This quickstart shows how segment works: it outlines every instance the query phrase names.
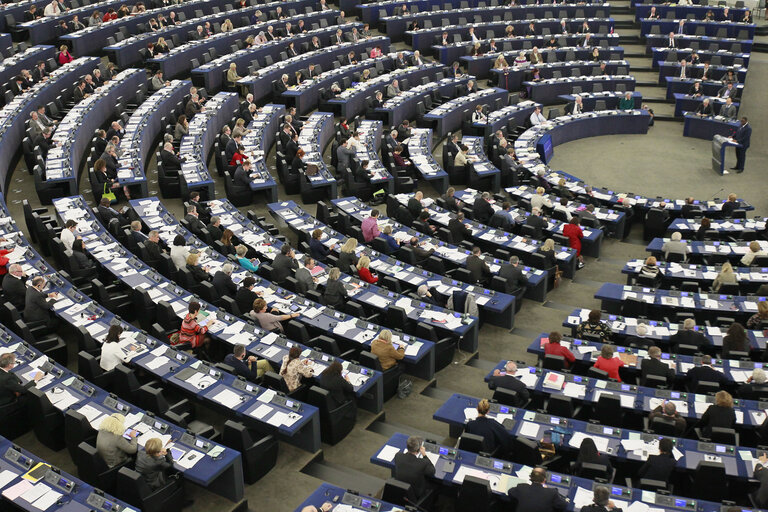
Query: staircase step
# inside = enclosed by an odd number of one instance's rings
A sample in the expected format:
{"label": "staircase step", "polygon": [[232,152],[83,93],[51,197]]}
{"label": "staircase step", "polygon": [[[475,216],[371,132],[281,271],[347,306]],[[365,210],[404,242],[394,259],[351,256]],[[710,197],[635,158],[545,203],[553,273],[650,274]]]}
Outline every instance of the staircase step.
{"label": "staircase step", "polygon": [[444,436],[436,434],[432,432],[425,431],[409,426],[404,425],[394,422],[387,421],[382,417],[377,421],[376,421],[367,427],[367,430],[383,436],[389,438],[396,433],[402,433],[410,435],[415,435],[427,439],[443,439]]}
{"label": "staircase step", "polygon": [[636,87],[652,87],[665,88],[664,86],[660,84],[656,81],[636,81]]}
{"label": "staircase step", "polygon": [[672,102],[664,97],[646,97],[644,94],[642,99],[643,103],[670,103]]}
{"label": "staircase step", "polygon": [[380,492],[385,482],[384,480],[346,467],[341,465],[323,460],[322,455],[320,455],[302,469],[301,472],[319,479],[319,480],[331,483],[344,488],[355,489],[360,492],[367,495],[372,496]]}

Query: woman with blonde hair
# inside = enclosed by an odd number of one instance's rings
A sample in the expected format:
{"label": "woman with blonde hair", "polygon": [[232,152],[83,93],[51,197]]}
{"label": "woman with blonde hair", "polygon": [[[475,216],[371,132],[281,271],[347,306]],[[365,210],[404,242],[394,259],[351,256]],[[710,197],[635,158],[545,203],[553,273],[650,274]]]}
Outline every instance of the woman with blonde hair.
{"label": "woman with blonde hair", "polygon": [[339,279],[341,274],[340,270],[336,267],[331,267],[328,273],[328,280],[327,280],[323,296],[326,305],[330,307],[337,307],[343,305],[348,296],[347,290]]}
{"label": "woman with blonde hair", "polygon": [[200,254],[199,252],[192,252],[187,256],[186,263],[186,269],[189,270],[196,281],[200,282],[209,280],[208,272],[209,266],[203,267],[199,264]]}
{"label": "woman with blonde hair", "polygon": [[128,433],[130,440],[125,439],[123,436],[126,430],[125,425],[125,418],[122,414],[114,413],[104,418],[100,423],[96,440],[96,448],[99,454],[110,469],[111,468],[128,462],[137,451],[138,442],[137,439],[138,431],[132,430]]}
{"label": "woman with blonde hair", "polygon": [[165,41],[164,37],[159,37],[156,44],[155,45],[155,54],[164,54],[169,52],[169,48],[166,42]]}
{"label": "woman with blonde hair", "polygon": [[378,277],[373,275],[369,268],[370,262],[370,258],[365,255],[360,257],[356,266],[358,273],[359,278],[364,281],[369,283],[374,284],[378,281]]}
{"label": "woman with blonde hair", "polygon": [[557,259],[555,253],[555,244],[553,238],[549,238],[544,241],[540,247],[538,252],[545,257],[545,263],[543,268],[549,269],[557,266]]}
{"label": "woman with blonde hair", "polygon": [[348,272],[351,267],[356,267],[358,262],[358,258],[356,254],[357,242],[356,238],[350,237],[344,242],[339,251],[338,265],[341,270]]}
{"label": "woman with blonde hair", "polygon": [[737,284],[738,282],[737,276],[734,272],[733,268],[730,262],[725,262],[722,266],[720,272],[714,281],[712,287],[712,291],[715,292],[719,291],[723,283],[724,284]]}
{"label": "woman with blonde hair", "polygon": [[758,301],[757,304],[757,312],[748,319],[746,326],[749,329],[759,329],[763,321],[768,321],[768,301]]}
{"label": "woman with blonde hair", "polygon": [[494,69],[505,69],[509,67],[509,66],[503,54],[499,54],[494,63]]}
{"label": "woman with blonde hair", "polygon": [[378,357],[382,370],[386,370],[396,365],[398,361],[404,359],[405,351],[404,347],[395,348],[392,342],[392,331],[384,329],[380,332],[378,337],[371,342],[371,352]]}
{"label": "woman with blonde hair", "polygon": [[732,429],[736,423],[736,417],[734,409],[734,404],[732,396],[727,391],[720,391],[715,394],[715,403],[710,406],[705,412],[695,427],[701,428],[703,433],[706,437],[710,437],[712,432],[712,427],[717,427],[727,429]]}
{"label": "woman with blonde hair", "polygon": [[150,438],[145,444],[145,450],[138,452],[136,463],[136,470],[142,477],[152,491],[163,487],[166,483],[166,471],[173,468],[173,459],[170,452],[164,447],[160,438]]}
{"label": "woman with blonde hair", "polygon": [[226,19],[222,25],[221,26],[221,31],[226,33],[227,32],[232,32],[234,28],[232,23],[230,19]]}

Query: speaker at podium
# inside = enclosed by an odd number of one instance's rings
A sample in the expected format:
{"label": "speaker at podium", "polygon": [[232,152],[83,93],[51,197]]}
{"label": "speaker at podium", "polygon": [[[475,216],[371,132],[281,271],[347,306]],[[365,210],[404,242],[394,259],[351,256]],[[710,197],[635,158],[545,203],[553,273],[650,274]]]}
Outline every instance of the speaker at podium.
{"label": "speaker at podium", "polygon": [[726,152],[728,147],[736,147],[740,146],[738,143],[732,142],[729,138],[722,135],[715,135],[712,141],[712,167],[714,171],[722,175],[729,174],[729,173],[726,169]]}

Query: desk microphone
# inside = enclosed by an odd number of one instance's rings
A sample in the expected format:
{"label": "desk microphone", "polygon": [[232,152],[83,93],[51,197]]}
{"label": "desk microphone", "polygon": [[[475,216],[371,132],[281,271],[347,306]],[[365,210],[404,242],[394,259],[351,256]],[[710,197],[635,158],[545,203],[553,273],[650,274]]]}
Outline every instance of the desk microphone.
{"label": "desk microphone", "polygon": [[724,191],[724,187],[723,187],[714,194],[713,194],[711,199],[714,199],[717,194],[719,194],[719,193]]}

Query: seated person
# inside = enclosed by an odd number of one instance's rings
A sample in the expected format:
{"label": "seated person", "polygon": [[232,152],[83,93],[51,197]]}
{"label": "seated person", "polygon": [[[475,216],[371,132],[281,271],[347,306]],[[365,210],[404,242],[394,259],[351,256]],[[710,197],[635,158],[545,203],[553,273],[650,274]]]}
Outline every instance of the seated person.
{"label": "seated person", "polygon": [[384,371],[395,366],[399,360],[403,359],[405,355],[405,349],[401,346],[395,349],[392,339],[392,332],[386,329],[381,331],[379,335],[371,344],[371,352],[378,357],[381,366]]}
{"label": "seated person", "polygon": [[676,407],[674,403],[669,401],[666,401],[650,412],[648,418],[649,428],[653,428],[653,419],[658,417],[674,418],[676,435],[680,436],[686,431],[687,425],[686,420],[676,411]]}
{"label": "seated person", "polygon": [[246,356],[246,346],[242,344],[236,344],[233,349],[233,353],[225,355],[224,363],[232,367],[236,375],[241,376],[252,382],[256,382],[268,371],[272,371],[272,367],[268,360],[264,359],[259,360],[254,355]]}
{"label": "seated person", "polygon": [[251,315],[254,319],[259,321],[261,328],[269,331],[283,333],[283,328],[281,322],[287,320],[300,316],[299,313],[284,314],[280,315],[278,310],[273,308],[271,313],[267,311],[267,304],[265,300],[261,298],[259,298],[254,301]]}
{"label": "seated person", "polygon": [[496,453],[498,449],[500,454],[505,454],[509,452],[512,442],[512,438],[504,426],[495,419],[489,418],[486,416],[490,410],[490,405],[488,400],[484,399],[477,404],[477,418],[472,420],[468,421],[465,427],[465,432],[483,437],[482,451],[491,454]]}
{"label": "seated person", "polygon": [[315,375],[308,359],[301,359],[301,348],[295,345],[289,349],[289,353],[283,357],[282,365],[280,370],[280,374],[283,378],[288,388],[289,392],[293,392],[301,386],[302,378],[309,378]]}

